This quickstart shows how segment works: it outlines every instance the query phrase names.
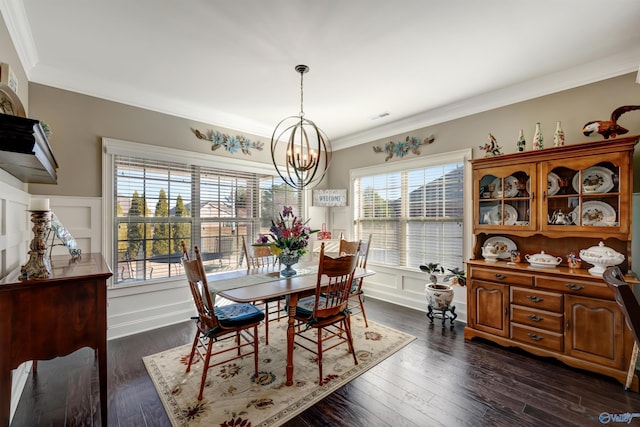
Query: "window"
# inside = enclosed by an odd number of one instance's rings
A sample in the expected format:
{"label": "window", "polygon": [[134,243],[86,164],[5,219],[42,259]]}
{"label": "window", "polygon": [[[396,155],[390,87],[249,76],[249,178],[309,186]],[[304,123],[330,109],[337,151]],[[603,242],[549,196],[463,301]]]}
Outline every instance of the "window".
{"label": "window", "polygon": [[270,170],[262,171],[254,166],[243,170],[219,168],[202,161],[198,165],[160,159],[149,159],[148,153],[142,158],[139,153],[115,153],[111,156],[112,174],[112,208],[109,214],[112,218],[114,284],[134,283],[154,279],[164,279],[184,274],[180,265],[181,251],[180,243],[183,239],[191,249],[196,244],[200,249],[208,271],[239,268],[243,261],[242,236],[249,243],[253,242],[259,233],[269,232],[271,218],[276,217],[284,205],[293,206],[295,212],[302,213],[303,201],[302,194],[288,186]]}
{"label": "window", "polygon": [[464,183],[465,155],[470,154],[465,150],[427,159],[417,159],[388,165],[352,171],[354,232],[358,239],[366,239],[372,234],[372,243],[369,254],[369,262],[390,266],[415,268],[424,263],[438,263],[448,268],[463,268],[464,250]]}

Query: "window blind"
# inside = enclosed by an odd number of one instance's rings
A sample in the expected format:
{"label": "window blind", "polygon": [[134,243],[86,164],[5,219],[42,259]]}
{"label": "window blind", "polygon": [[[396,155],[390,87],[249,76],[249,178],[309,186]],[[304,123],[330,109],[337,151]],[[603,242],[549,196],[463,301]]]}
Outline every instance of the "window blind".
{"label": "window blind", "polygon": [[439,263],[447,268],[463,267],[463,206],[464,166],[461,161],[443,164],[368,175],[364,174],[354,179],[354,232],[359,239],[366,239],[372,234],[372,243],[369,255],[370,262],[393,266],[415,267],[427,263]]}
{"label": "window blind", "polygon": [[236,269],[242,261],[242,236],[249,243],[253,242],[259,233],[268,231],[271,219],[276,217],[284,205],[292,206],[295,212],[302,213],[303,194],[283,183],[281,179],[270,175],[261,174],[118,155],[114,155],[114,242],[115,269],[118,273],[115,283],[163,278],[183,274],[179,264],[180,243],[183,239],[188,247],[199,246],[208,268]]}

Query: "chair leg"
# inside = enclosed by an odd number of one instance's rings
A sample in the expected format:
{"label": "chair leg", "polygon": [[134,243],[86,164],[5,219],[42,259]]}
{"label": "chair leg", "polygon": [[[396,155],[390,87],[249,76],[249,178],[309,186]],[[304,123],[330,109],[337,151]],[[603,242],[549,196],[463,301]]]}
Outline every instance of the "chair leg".
{"label": "chair leg", "polygon": [[346,315],[348,316],[343,320],[345,328],[347,334],[348,344],[349,349],[352,354],[354,360],[354,364],[358,366],[358,361],[355,352],[355,348],[354,348],[352,335],[350,321],[350,316]]}
{"label": "chair leg", "polygon": [[323,357],[322,350],[322,328],[320,327],[321,328],[317,328],[318,333],[317,346],[318,367],[319,371],[319,385],[322,386],[323,384],[323,378],[322,361]]}
{"label": "chair leg", "polygon": [[264,309],[265,316],[265,320],[264,318],[265,324],[265,344],[269,346],[269,304],[266,300],[265,303],[265,311]]}
{"label": "chair leg", "polygon": [[212,347],[214,343],[214,340],[210,338],[207,347],[207,353],[205,358],[205,362],[203,367],[203,371],[198,399],[198,400],[202,400],[203,396],[203,392],[205,384],[208,371],[211,354]]}
{"label": "chair leg", "polygon": [[638,354],[638,350],[639,350],[637,342],[634,340],[630,363],[629,366],[625,386],[625,390],[628,390],[632,384],[635,371]]}
{"label": "chair leg", "polygon": [[362,296],[362,293],[361,293],[359,294],[358,295],[358,299],[362,315],[365,323],[365,327],[369,328],[368,327],[368,324],[365,311],[364,304]]}
{"label": "chair leg", "polygon": [[257,379],[258,373],[258,327],[257,324],[254,328],[253,344],[254,358],[254,364],[255,376]]}
{"label": "chair leg", "polygon": [[190,372],[190,367],[191,367],[198,342],[200,333],[199,330],[196,333],[192,347],[190,356],[186,372]]}

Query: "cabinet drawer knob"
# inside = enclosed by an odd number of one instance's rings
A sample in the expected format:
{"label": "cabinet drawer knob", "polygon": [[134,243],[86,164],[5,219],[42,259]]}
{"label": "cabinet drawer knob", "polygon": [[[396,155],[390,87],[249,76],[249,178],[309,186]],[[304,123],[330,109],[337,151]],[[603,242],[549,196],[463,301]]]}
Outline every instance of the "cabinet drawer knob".
{"label": "cabinet drawer knob", "polygon": [[572,283],[568,283],[564,285],[571,290],[576,291],[582,290],[584,287],[581,285],[577,285]]}
{"label": "cabinet drawer knob", "polygon": [[540,302],[544,299],[536,296],[532,296],[530,295],[526,297],[526,298],[533,302]]}
{"label": "cabinet drawer knob", "polygon": [[533,333],[527,333],[527,337],[528,335],[532,340],[537,341],[539,341],[543,339],[543,337],[535,334]]}
{"label": "cabinet drawer knob", "polygon": [[494,277],[500,280],[503,280],[507,277],[504,275],[499,273],[495,273],[497,274],[494,274]]}
{"label": "cabinet drawer knob", "polygon": [[528,315],[528,317],[532,320],[536,322],[542,321],[544,319],[536,315],[530,315],[532,314]]}

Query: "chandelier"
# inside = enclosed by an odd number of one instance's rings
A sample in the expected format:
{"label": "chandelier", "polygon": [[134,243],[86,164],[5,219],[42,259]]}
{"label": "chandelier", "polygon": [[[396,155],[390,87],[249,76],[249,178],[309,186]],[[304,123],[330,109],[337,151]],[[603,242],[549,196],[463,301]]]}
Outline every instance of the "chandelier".
{"label": "chandelier", "polygon": [[[300,112],[298,116],[290,116],[282,120],[276,127],[272,135],[271,144],[271,150],[272,160],[277,172],[287,185],[300,190],[317,185],[324,177],[328,169],[331,156],[331,147],[329,139],[323,131],[315,125],[313,121],[304,118],[303,101],[303,75],[309,71],[309,67],[305,65],[298,65],[294,68],[300,75]],[[281,152],[285,142],[287,147],[284,147],[285,159],[284,165],[278,165],[276,158],[277,152]]]}

